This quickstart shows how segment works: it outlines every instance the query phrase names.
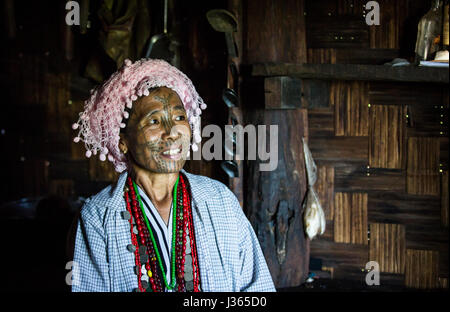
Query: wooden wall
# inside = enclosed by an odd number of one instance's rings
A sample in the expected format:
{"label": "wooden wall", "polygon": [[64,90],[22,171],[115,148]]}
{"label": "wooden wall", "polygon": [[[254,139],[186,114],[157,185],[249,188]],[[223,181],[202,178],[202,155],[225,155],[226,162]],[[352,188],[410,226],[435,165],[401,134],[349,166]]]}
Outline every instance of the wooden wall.
{"label": "wooden wall", "polygon": [[[246,1],[248,20],[244,24],[244,63],[260,67],[252,75],[262,77],[266,109],[300,107],[308,110],[309,145],[318,167],[317,190],[326,215],[327,227],[324,235],[310,242],[310,259],[322,261],[322,270],[330,272],[333,278],[358,280],[365,285],[365,264],[371,260],[380,263],[381,284],[421,288],[447,287],[448,272],[448,83],[424,83],[400,81],[373,81],[368,73],[347,73],[345,79],[340,79],[338,69],[328,68],[334,79],[310,67],[309,77],[296,75],[296,68],[290,64],[354,64],[381,65],[397,57],[413,60],[418,21],[431,6],[431,1],[406,0],[392,1],[380,1],[380,26],[368,26],[365,22],[365,0],[318,0],[314,1],[292,0],[280,4],[268,1]],[[258,88],[250,89],[247,106],[260,100]],[[298,33],[286,25],[296,25],[306,33]],[[281,90],[289,90],[284,96],[277,98]],[[287,8],[291,10],[281,18],[280,13]],[[265,69],[272,65],[273,71]]]}
{"label": "wooden wall", "polygon": [[[247,16],[243,25],[243,63],[261,69],[255,71],[247,86],[244,104],[253,107],[262,104],[267,109],[279,108],[288,110],[298,106],[308,110],[309,144],[318,167],[317,190],[326,215],[327,229],[324,235],[310,242],[310,258],[322,261],[322,270],[332,272],[333,278],[358,280],[365,285],[365,264],[373,260],[380,264],[382,284],[422,288],[444,287],[448,280],[448,92],[448,83],[406,82],[414,79],[401,78],[396,81],[373,81],[367,72],[358,74],[358,69],[340,80],[338,66],[329,69],[333,79],[310,67],[309,77],[297,75],[294,64],[353,64],[382,65],[398,56],[413,61],[418,21],[431,6],[431,1],[406,0],[392,1],[380,1],[380,26],[368,26],[365,21],[365,0],[321,0],[311,1],[295,0],[279,2],[247,0],[243,6]],[[255,76],[262,77],[263,82],[258,82]]]}
{"label": "wooden wall", "polygon": [[326,213],[328,229],[325,235],[312,241],[310,245],[311,258],[321,259],[324,269],[332,268],[335,276],[364,280],[364,268],[367,261],[377,261],[380,265],[382,284],[398,284],[416,288],[441,287],[448,278],[448,116],[447,86],[429,84],[360,82],[354,81],[331,81],[329,107],[308,107],[309,121],[310,148],[319,167],[318,192]]}

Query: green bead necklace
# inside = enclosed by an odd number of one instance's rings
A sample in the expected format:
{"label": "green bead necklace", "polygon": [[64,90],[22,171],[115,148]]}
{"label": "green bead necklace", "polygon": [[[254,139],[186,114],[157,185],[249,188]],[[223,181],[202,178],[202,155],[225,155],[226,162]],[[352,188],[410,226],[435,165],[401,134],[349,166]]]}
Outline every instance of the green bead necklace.
{"label": "green bead necklace", "polygon": [[176,223],[176,216],[177,206],[176,202],[178,182],[179,182],[179,176],[175,183],[173,191],[173,196],[172,229],[172,246],[171,255],[172,259],[171,264],[171,281],[170,285],[168,284],[165,272],[164,271],[160,254],[155,241],[148,219],[144,210],[140,195],[137,186],[133,180],[133,185],[142,213],[152,241],[157,258],[159,266],[161,270],[163,277],[164,283],[167,289],[172,290],[175,288],[176,283],[175,260],[176,259],[175,252]]}

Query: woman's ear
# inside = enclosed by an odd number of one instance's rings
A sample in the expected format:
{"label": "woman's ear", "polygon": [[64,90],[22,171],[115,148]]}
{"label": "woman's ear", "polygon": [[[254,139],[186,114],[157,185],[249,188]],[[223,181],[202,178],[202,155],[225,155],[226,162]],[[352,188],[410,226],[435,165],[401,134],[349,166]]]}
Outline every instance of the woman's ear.
{"label": "woman's ear", "polygon": [[120,133],[119,147],[120,151],[124,154],[127,154],[128,150],[128,147],[125,136],[123,133]]}

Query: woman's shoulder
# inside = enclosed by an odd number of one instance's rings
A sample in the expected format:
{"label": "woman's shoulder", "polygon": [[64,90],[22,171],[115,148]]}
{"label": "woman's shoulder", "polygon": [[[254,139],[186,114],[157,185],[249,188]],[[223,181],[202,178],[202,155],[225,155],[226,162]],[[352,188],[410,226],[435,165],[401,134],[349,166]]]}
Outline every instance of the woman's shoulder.
{"label": "woman's shoulder", "polygon": [[220,194],[226,196],[235,196],[231,191],[225,184],[220,181],[206,176],[194,174],[183,171],[186,175],[189,181],[191,188],[194,192],[199,193],[208,197],[211,196]]}
{"label": "woman's shoulder", "polygon": [[89,197],[85,202],[81,210],[81,216],[85,218],[93,221],[104,220],[108,212],[112,210],[116,210],[122,208],[123,204],[123,191],[119,190],[124,187],[123,175],[121,175],[117,181],[109,185],[96,194]]}

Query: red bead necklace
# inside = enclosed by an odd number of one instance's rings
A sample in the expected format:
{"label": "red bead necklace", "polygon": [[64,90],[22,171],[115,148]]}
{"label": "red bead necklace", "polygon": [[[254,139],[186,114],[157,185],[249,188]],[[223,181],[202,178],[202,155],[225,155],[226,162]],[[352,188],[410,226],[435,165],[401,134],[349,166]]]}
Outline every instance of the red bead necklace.
{"label": "red bead necklace", "polygon": [[[181,292],[191,291],[200,292],[200,279],[194,227],[192,212],[190,192],[188,181],[181,172],[176,193],[176,201],[175,244],[176,291]],[[144,216],[134,189],[133,182],[130,176],[127,177],[127,185],[124,191],[124,195],[126,202],[127,210],[133,218],[129,218],[132,243],[134,247],[135,261],[136,266],[135,269],[138,279],[138,289],[142,292],[148,291],[159,292],[164,291],[165,287],[162,281],[163,268],[158,263],[157,251],[150,237],[151,236],[144,220]],[[186,289],[185,272],[185,266],[191,266],[193,278],[193,289]],[[192,263],[185,263],[186,257],[186,251],[187,235],[189,235]],[[132,223],[134,218],[135,224]]]}

